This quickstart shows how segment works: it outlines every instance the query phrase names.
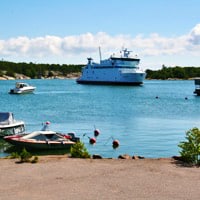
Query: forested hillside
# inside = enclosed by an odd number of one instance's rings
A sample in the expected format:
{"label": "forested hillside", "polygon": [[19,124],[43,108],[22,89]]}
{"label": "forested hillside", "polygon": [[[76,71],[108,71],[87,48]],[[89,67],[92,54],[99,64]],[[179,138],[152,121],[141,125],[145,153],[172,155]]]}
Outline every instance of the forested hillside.
{"label": "forested hillside", "polygon": [[83,65],[70,65],[62,64],[64,65],[54,64],[45,64],[25,63],[17,63],[5,61],[0,61],[0,76],[7,75],[5,76],[15,77],[17,72],[17,74],[22,74],[33,79],[36,78],[46,77],[50,77],[55,75],[62,76],[66,76],[69,74],[73,73],[77,73],[81,72],[81,67],[82,69]]}
{"label": "forested hillside", "polygon": [[163,65],[162,69],[154,71],[152,70],[146,70],[147,75],[146,78],[149,79],[164,79],[162,80],[169,79],[187,79],[196,77],[200,77],[200,67],[182,67],[178,66],[174,67],[167,67]]}

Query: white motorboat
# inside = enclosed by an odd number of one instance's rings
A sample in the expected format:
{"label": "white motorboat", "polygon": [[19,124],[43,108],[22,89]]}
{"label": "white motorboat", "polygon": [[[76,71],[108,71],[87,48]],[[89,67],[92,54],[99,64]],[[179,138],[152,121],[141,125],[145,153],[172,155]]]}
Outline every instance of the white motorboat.
{"label": "white motorboat", "polygon": [[36,88],[37,87],[32,86],[27,83],[21,82],[16,82],[16,84],[15,88],[9,90],[11,91],[8,93],[13,94],[20,94],[33,93]]}
{"label": "white motorboat", "polygon": [[13,113],[9,112],[0,112],[0,137],[7,136],[7,135],[11,135],[22,134],[25,130],[25,125],[23,121],[15,120],[14,117]]}
{"label": "white motorboat", "polygon": [[82,70],[82,75],[76,81],[81,84],[109,84],[130,85],[138,85],[143,84],[146,74],[145,72],[139,69],[139,65],[140,59],[136,56],[132,57],[129,55],[131,51],[124,49],[121,53],[120,55],[113,55],[109,58],[104,60],[101,60],[101,52],[100,55],[100,63],[95,63],[92,58],[88,58],[88,63]]}
{"label": "white motorboat", "polygon": [[46,123],[43,128],[39,131],[35,131],[31,133],[26,133],[21,135],[7,136],[4,137],[4,140],[17,147],[20,147],[25,148],[31,150],[43,150],[62,149],[67,149],[80,140],[78,136],[77,138],[74,133],[64,134],[49,130],[48,125],[49,127],[49,122],[46,122]]}

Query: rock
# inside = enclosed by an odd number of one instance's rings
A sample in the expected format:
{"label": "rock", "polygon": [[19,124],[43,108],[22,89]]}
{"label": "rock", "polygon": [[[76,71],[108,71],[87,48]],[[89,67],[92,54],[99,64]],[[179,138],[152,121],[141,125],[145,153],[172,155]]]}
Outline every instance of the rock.
{"label": "rock", "polygon": [[91,157],[94,159],[102,159],[102,156],[97,154],[95,154]]}
{"label": "rock", "polygon": [[142,156],[138,156],[139,159],[144,159],[146,158]]}
{"label": "rock", "polygon": [[184,159],[180,156],[173,156],[171,157],[175,160],[181,161],[184,161]]}
{"label": "rock", "polygon": [[5,78],[7,80],[14,80],[16,79],[10,76],[4,75],[3,74],[3,78]]}
{"label": "rock", "polygon": [[131,159],[131,156],[127,154],[122,154],[124,155],[119,155],[118,158],[121,159]]}
{"label": "rock", "polygon": [[138,159],[144,159],[144,157],[142,156],[133,155],[132,158],[133,159],[137,160]]}

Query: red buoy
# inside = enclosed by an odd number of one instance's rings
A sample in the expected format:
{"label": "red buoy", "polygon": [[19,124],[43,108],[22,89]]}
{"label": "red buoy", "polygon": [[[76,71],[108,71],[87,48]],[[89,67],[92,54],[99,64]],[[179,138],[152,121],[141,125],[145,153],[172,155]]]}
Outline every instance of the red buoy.
{"label": "red buoy", "polygon": [[90,144],[95,144],[96,143],[96,139],[94,138],[90,138],[89,140]]}
{"label": "red buoy", "polygon": [[119,141],[117,140],[113,140],[113,141],[112,145],[114,149],[118,148],[119,146]]}
{"label": "red buoy", "polygon": [[95,137],[99,136],[100,132],[99,129],[95,129],[94,131],[94,135]]}

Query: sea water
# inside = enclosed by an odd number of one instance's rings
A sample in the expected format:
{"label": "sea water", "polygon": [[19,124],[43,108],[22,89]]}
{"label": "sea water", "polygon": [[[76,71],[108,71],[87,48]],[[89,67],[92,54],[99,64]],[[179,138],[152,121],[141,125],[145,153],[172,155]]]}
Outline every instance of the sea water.
{"label": "sea water", "polygon": [[[180,141],[184,141],[186,131],[194,127],[200,127],[200,97],[193,95],[194,87],[194,82],[191,80],[172,80],[168,81],[154,80],[145,80],[144,85],[140,86],[130,86],[86,85],[77,84],[74,79],[66,80],[52,79],[54,80],[24,80],[28,83],[37,87],[35,94],[17,95],[11,95],[7,92],[14,86],[16,81],[0,81],[0,112],[13,112],[16,119],[25,121],[27,132],[40,130],[43,122],[51,121],[50,129],[56,131],[67,133],[68,132],[75,132],[84,143],[90,154],[99,154],[105,157],[117,157],[121,154],[138,155],[151,158],[164,157],[170,157],[174,155],[178,155],[180,150],[177,145]],[[100,134],[97,138],[95,145],[89,145],[89,138],[94,137],[94,128],[100,129]],[[112,149],[112,143],[115,138],[121,143],[117,149]],[[0,154],[1,157],[7,155],[1,147]]]}

